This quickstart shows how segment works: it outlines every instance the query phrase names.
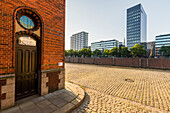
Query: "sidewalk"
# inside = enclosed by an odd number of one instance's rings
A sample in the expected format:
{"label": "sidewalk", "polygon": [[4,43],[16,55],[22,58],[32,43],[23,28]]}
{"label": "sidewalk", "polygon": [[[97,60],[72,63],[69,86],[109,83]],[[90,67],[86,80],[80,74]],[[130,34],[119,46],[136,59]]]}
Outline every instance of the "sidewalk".
{"label": "sidewalk", "polygon": [[85,96],[84,90],[79,87],[79,86],[69,83],[66,82],[66,88],[58,91],[56,91],[52,93],[47,94],[47,95],[36,98],[33,99],[24,103],[16,105],[14,107],[7,109],[3,111],[0,112],[5,113],[64,113],[68,112],[77,107],[82,103]]}

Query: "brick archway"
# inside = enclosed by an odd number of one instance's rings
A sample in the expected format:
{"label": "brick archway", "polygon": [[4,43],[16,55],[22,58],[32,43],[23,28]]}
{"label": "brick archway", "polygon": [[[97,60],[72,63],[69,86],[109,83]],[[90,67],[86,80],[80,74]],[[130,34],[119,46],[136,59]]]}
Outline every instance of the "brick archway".
{"label": "brick archway", "polygon": [[[37,41],[37,46],[36,44],[37,49],[36,50],[36,54],[37,54],[35,59],[37,59],[36,64],[35,62],[36,69],[35,76],[31,75],[29,76],[33,77],[36,78],[35,83],[34,82],[36,89],[35,93],[36,92],[39,94],[41,94],[41,58],[41,44],[43,29],[42,25],[43,25],[41,18],[41,17],[35,10],[35,9],[27,7],[20,7],[16,9],[14,15],[14,42],[15,48],[16,48],[17,44],[18,46],[17,39],[18,41],[17,37],[22,36],[30,36],[36,39]],[[15,65],[16,85],[16,99],[17,99],[32,95],[31,94],[31,91],[29,95],[28,93],[27,95],[26,92],[24,97],[24,92],[19,98],[17,95],[21,95],[17,92],[23,92],[24,88],[19,88],[18,85],[22,85],[18,83],[18,80],[24,82],[21,82],[23,86],[21,87],[28,87],[27,89],[30,87],[34,87],[32,86],[26,85],[26,86],[24,85],[26,81],[25,82],[26,78],[24,79],[25,75],[22,77],[20,73],[19,75],[18,68],[18,60],[17,60],[19,56],[18,55],[18,49],[16,49],[15,49],[15,53],[14,58],[15,56]],[[20,18],[23,16],[26,16],[32,19],[34,23],[35,26],[33,28],[29,29],[23,27],[20,22]],[[25,59],[26,55],[24,55],[22,58],[23,61],[20,62],[23,62],[22,66],[24,67],[23,71],[25,70],[29,70],[30,71],[29,67],[33,64],[27,64],[30,65],[30,66],[26,66],[24,58]],[[21,50],[21,47],[25,47],[23,49],[27,48],[27,51],[31,51],[30,52],[29,54],[33,54],[31,52],[33,49],[27,47],[29,46],[21,46],[20,48]],[[31,56],[30,55],[26,57],[30,57],[29,59],[31,60]],[[34,78],[31,78],[30,79],[29,81],[32,82],[31,80]],[[29,85],[33,84],[28,82]],[[23,72],[22,72],[23,74],[27,72]],[[17,90],[18,87],[20,90]],[[32,74],[31,73],[31,72],[28,73]],[[30,78],[28,76],[27,78]],[[20,79],[21,77],[22,79],[22,80]],[[23,53],[25,54],[27,53]],[[29,62],[31,62],[30,60]],[[33,92],[32,94],[34,94]]]}

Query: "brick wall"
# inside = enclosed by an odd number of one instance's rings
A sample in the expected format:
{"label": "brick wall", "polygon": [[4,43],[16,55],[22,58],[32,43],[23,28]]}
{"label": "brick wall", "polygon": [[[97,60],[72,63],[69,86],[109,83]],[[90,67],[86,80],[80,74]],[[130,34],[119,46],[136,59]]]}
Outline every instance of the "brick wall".
{"label": "brick wall", "polygon": [[[166,69],[170,69],[170,58],[155,58],[157,59],[151,58],[150,59],[144,58],[79,58],[79,62],[76,62],[76,63],[91,64],[109,65],[122,66],[137,67],[146,68],[151,68]],[[76,58],[72,58],[66,57],[66,62],[69,62],[67,63],[74,61],[74,59],[78,59]]]}
{"label": "brick wall", "polygon": [[94,63],[95,64],[108,65],[112,65],[113,63],[113,58],[95,58]]}
{"label": "brick wall", "polygon": [[154,68],[161,68],[159,67],[164,68],[170,68],[170,61],[167,57],[167,59],[161,59],[163,58],[158,59],[154,60],[156,59],[149,59],[148,63],[149,62],[148,66],[149,64],[149,67]]}
{"label": "brick wall", "polygon": [[170,60],[168,59],[162,59],[161,63],[162,61],[162,68],[169,68],[170,70]]}
{"label": "brick wall", "polygon": [[65,0],[36,0],[0,0],[0,52],[0,74],[2,75],[13,73],[15,73],[14,66],[15,68],[15,45],[14,41],[15,37],[14,30],[14,20],[15,16],[14,13],[17,8],[22,6],[27,7],[31,7],[33,11],[35,11],[34,10],[40,14],[43,21],[43,32],[41,38],[41,47],[42,45],[41,54],[41,69],[43,70],[59,68],[64,68],[64,64],[62,67],[57,66],[59,62],[64,62],[64,53],[65,47],[64,49],[65,37]]}
{"label": "brick wall", "polygon": [[139,65],[139,59],[137,58],[115,58],[114,61],[114,65],[121,66],[127,66],[138,67]]}
{"label": "brick wall", "polygon": [[[18,31],[16,22],[17,12],[21,9],[26,9],[30,10],[36,14],[37,15],[38,15],[41,21],[41,25],[40,29],[37,29],[40,31],[34,31],[38,34],[40,34],[40,42],[38,47],[42,47],[41,48],[38,55],[39,63],[38,70],[39,82],[40,88],[37,88],[41,90],[42,91],[38,91],[42,95],[46,94],[49,92],[53,91],[58,88],[59,89],[64,88],[65,79],[64,72],[65,52],[65,0],[0,0],[0,77],[5,81],[10,81],[6,77],[6,75],[8,75],[12,74],[14,79],[13,79],[15,82],[15,43],[16,35]],[[3,109],[9,107],[15,103],[15,95],[11,94],[12,93],[7,94],[8,92],[3,94],[2,95],[0,91],[0,100],[1,109]],[[26,29],[23,31],[30,34],[34,33],[33,31]],[[4,82],[0,80],[0,90],[1,92],[3,87],[4,86],[2,86]],[[15,93],[15,83],[13,83],[14,89],[11,91]],[[57,70],[56,73],[50,72],[50,70]],[[46,71],[48,71],[48,73],[52,73],[52,75],[47,75]],[[7,83],[4,87],[9,87]],[[12,100],[11,103],[8,103],[10,99]],[[58,74],[59,73],[61,73],[62,77]],[[55,82],[60,81],[58,84]],[[61,64],[62,61],[63,65],[58,65]],[[4,100],[7,99],[9,100]]]}
{"label": "brick wall", "polygon": [[81,62],[87,64],[93,64],[94,62],[94,58],[80,58],[82,59]]}
{"label": "brick wall", "polygon": [[148,66],[148,59],[142,58],[141,59],[141,67],[147,68]]}

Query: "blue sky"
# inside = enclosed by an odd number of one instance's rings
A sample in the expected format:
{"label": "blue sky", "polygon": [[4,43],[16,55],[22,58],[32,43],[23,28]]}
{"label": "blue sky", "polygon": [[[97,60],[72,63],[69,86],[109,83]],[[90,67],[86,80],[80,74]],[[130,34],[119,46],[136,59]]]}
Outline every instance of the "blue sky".
{"label": "blue sky", "polygon": [[85,31],[89,33],[89,47],[93,41],[94,42],[104,40],[116,39],[122,42],[125,36],[126,28],[126,9],[133,6],[138,4],[141,3],[147,15],[147,41],[154,41],[156,35],[165,34],[170,34],[170,0],[66,0],[66,23],[65,48],[66,50],[70,49],[70,36],[75,33],[82,31]]}

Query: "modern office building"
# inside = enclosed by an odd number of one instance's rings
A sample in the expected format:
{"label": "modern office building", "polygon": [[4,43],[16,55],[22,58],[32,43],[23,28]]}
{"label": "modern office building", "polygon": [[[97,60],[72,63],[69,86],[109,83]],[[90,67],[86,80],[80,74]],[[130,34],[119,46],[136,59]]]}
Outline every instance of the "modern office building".
{"label": "modern office building", "polygon": [[70,49],[77,50],[81,50],[83,48],[88,48],[88,33],[87,33],[83,31],[82,32],[74,34],[70,37]]}
{"label": "modern office building", "polygon": [[119,42],[119,47],[118,45],[119,51],[120,52],[121,51],[121,47],[125,47],[125,46],[123,42]]}
{"label": "modern office building", "polygon": [[97,42],[91,43],[91,51],[95,51],[95,49],[97,49],[103,51],[106,49],[110,50],[111,49],[114,47],[119,47],[119,41],[114,39],[114,40],[101,41]]}
{"label": "modern office building", "polygon": [[143,49],[146,50],[147,50],[147,42],[142,42],[139,44],[144,46]]}
{"label": "modern office building", "polygon": [[147,16],[141,4],[139,4],[137,5],[127,9],[127,26],[126,30],[127,40],[126,40],[127,42],[126,43],[128,48],[130,48],[134,46],[136,44],[140,44],[142,42],[146,42],[147,40]]}
{"label": "modern office building", "polygon": [[166,35],[162,35],[156,36],[156,37],[155,41],[156,40],[155,44],[155,48],[156,56],[160,56],[161,52],[160,54],[160,51],[159,51],[162,46],[170,46],[170,34],[164,34]]}

